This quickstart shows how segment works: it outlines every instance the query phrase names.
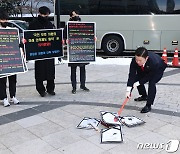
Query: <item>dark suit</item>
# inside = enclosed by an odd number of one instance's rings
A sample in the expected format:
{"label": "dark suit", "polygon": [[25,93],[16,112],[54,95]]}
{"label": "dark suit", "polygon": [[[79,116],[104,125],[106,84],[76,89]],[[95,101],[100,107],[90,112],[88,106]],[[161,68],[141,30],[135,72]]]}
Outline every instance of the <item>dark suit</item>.
{"label": "dark suit", "polygon": [[[55,62],[53,57],[52,59],[36,60],[35,63],[35,72],[36,88],[39,93],[44,93],[47,89],[47,92],[51,92],[54,91],[55,85],[54,81],[55,77]],[[39,15],[38,18],[33,21],[29,26],[29,30],[44,29],[53,29],[54,27],[52,23],[46,19],[45,19]],[[46,88],[44,87],[43,82],[44,81],[46,81],[47,79],[47,84]]]}
{"label": "dark suit", "polygon": [[[164,71],[167,66],[164,62],[160,56],[152,52],[148,52],[148,55],[149,57],[146,62],[144,68],[144,70],[142,70],[140,66],[136,63],[135,58],[132,59],[130,66],[129,76],[127,84],[128,87],[133,87],[133,84],[138,81],[139,81],[140,85],[137,87],[138,89],[139,94],[143,96],[147,96],[147,100],[147,104],[152,105],[154,101],[156,93],[156,83],[162,78]],[[148,95],[147,95],[146,90],[144,84],[147,83],[148,81]]]}

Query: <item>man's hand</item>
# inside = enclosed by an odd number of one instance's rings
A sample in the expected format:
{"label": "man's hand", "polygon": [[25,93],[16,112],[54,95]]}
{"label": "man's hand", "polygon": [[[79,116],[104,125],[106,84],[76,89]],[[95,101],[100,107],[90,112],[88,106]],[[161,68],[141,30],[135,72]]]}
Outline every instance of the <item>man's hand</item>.
{"label": "man's hand", "polygon": [[27,40],[23,38],[21,39],[23,40],[21,40],[23,44],[27,43]]}
{"label": "man's hand", "polygon": [[126,96],[125,94],[126,98],[130,98],[131,96],[131,92],[130,91],[126,91]]}

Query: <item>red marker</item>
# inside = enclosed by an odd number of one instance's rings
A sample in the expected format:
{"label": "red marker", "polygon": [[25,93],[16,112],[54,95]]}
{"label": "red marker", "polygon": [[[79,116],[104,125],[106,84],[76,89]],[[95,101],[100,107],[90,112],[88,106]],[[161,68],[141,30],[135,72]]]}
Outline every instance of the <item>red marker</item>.
{"label": "red marker", "polygon": [[121,113],[124,108],[124,107],[129,100],[131,96],[131,93],[133,89],[132,87],[130,94],[130,97],[126,97],[121,107],[118,112],[118,116],[115,117],[114,120],[116,123],[118,121],[118,117],[119,117]]}
{"label": "red marker", "polygon": [[[121,113],[124,108],[124,107],[128,101],[129,100],[128,96],[124,101],[121,107],[118,112],[118,116],[120,116]],[[118,117],[115,117],[114,120],[116,123],[118,121]]]}

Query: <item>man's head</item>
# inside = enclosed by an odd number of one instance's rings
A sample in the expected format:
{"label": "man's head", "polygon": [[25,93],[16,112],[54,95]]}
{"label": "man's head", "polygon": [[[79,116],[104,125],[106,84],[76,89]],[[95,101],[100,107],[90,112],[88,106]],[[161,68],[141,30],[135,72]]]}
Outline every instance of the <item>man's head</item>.
{"label": "man's head", "polygon": [[9,17],[7,13],[4,9],[0,8],[0,23],[1,27],[5,27],[3,28],[7,27],[7,21]]}
{"label": "man's head", "polygon": [[144,65],[146,62],[148,58],[148,53],[147,49],[143,47],[138,47],[140,48],[136,49],[135,53],[135,57],[136,63],[140,66]]}
{"label": "man's head", "polygon": [[44,17],[49,16],[49,15],[51,12],[49,8],[45,6],[43,6],[39,8],[39,14]]}
{"label": "man's head", "polygon": [[69,21],[81,21],[81,19],[78,14],[74,11],[70,12],[70,17]]}

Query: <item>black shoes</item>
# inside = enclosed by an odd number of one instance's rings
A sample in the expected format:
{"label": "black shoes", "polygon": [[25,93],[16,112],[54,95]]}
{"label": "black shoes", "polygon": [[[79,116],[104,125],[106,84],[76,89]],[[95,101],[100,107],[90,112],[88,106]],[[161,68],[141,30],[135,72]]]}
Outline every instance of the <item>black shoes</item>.
{"label": "black shoes", "polygon": [[147,101],[147,96],[141,96],[139,97],[134,99],[134,101]]}
{"label": "black shoes", "polygon": [[47,93],[50,95],[54,95],[57,94],[53,91],[50,92],[45,93],[47,92],[43,92],[39,93],[41,97],[45,97]]}
{"label": "black shoes", "polygon": [[[80,85],[80,89],[84,91],[89,92],[90,90],[86,87],[81,87]],[[76,88],[73,88],[72,90],[72,94],[76,94]]]}
{"label": "black shoes", "polygon": [[51,95],[53,95],[57,94],[53,91],[49,92],[46,92]]}
{"label": "black shoes", "polygon": [[146,105],[146,106],[142,108],[141,113],[146,113],[150,111],[151,111],[151,105]]}
{"label": "black shoes", "polygon": [[[146,113],[150,111],[151,111],[151,105],[147,104],[145,104],[147,105],[143,107],[141,111],[141,113]],[[139,97],[134,99],[134,101],[138,102],[143,101],[147,101],[147,96],[141,96]]]}
{"label": "black shoes", "polygon": [[43,93],[39,93],[41,97],[45,97],[47,93],[45,92],[41,92]]}
{"label": "black shoes", "polygon": [[80,89],[81,89],[88,92],[91,91],[86,87],[80,87]]}
{"label": "black shoes", "polygon": [[76,94],[76,89],[73,88],[72,90],[72,94]]}
{"label": "black shoes", "polygon": [[[146,103],[146,107],[145,105],[140,112],[142,113],[146,113],[150,111],[151,111],[151,105],[147,104]],[[134,101],[147,101],[147,96],[141,96],[139,97],[134,99]]]}

